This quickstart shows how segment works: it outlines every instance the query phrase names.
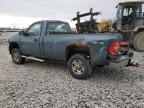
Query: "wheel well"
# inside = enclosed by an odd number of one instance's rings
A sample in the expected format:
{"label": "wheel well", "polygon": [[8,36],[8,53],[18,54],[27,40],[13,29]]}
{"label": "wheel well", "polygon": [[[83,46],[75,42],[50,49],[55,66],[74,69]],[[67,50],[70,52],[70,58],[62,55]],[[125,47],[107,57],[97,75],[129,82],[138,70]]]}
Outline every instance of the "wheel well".
{"label": "wheel well", "polygon": [[68,60],[72,55],[77,54],[81,54],[85,56],[86,58],[90,58],[90,51],[89,47],[85,46],[81,47],[82,46],[70,46],[66,49],[66,53],[65,53],[67,61],[68,61]]}
{"label": "wheel well", "polygon": [[9,49],[10,55],[12,50],[12,49],[17,48],[19,48],[17,43],[13,42],[9,44]]}
{"label": "wheel well", "polygon": [[139,28],[137,31],[137,33],[143,32],[144,30],[144,28]]}

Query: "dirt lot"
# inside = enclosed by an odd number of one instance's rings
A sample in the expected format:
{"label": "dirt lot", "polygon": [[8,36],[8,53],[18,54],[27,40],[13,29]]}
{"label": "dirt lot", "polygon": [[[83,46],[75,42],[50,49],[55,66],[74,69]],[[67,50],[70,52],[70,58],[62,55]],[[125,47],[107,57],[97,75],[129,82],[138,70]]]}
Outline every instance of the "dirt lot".
{"label": "dirt lot", "polygon": [[0,36],[0,108],[59,108],[107,108],[144,108],[144,67],[141,65],[144,65],[144,53],[135,53],[135,58],[141,66],[137,67],[139,68],[134,67],[130,67],[126,68],[123,63],[119,64],[111,64],[110,66],[106,66],[102,68],[95,68],[91,78],[86,80],[77,80],[71,77],[65,64],[55,63],[49,62],[41,63],[33,61],[28,61],[23,65],[15,65],[12,61],[10,56],[8,52],[8,46],[6,41],[11,35],[16,33],[5,33]]}

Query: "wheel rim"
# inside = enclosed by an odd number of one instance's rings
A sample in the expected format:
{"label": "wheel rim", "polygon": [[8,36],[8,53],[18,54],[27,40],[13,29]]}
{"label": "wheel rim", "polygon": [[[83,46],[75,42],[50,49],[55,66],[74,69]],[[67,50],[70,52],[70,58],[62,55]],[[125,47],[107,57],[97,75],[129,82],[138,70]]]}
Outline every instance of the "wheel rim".
{"label": "wheel rim", "polygon": [[17,53],[19,52],[14,51],[16,52],[13,52],[13,58],[15,62],[19,62],[19,57],[21,56]]}
{"label": "wheel rim", "polygon": [[84,65],[81,60],[80,60],[76,59],[78,60],[73,60],[71,65],[72,69],[75,74],[79,75],[83,74],[84,70],[85,70]]}

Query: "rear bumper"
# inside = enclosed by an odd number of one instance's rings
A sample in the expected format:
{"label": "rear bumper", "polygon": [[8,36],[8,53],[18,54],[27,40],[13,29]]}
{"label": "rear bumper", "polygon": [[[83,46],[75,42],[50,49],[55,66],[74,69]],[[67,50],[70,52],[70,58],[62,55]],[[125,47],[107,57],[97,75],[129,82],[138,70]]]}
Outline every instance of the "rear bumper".
{"label": "rear bumper", "polygon": [[129,60],[131,58],[127,55],[123,55],[123,56],[118,57],[114,59],[110,59],[109,62],[112,62],[117,63]]}
{"label": "rear bumper", "polygon": [[110,62],[118,63],[121,62],[126,61],[132,58],[133,58],[134,52],[133,50],[129,50],[127,54],[125,55],[114,56],[107,60]]}

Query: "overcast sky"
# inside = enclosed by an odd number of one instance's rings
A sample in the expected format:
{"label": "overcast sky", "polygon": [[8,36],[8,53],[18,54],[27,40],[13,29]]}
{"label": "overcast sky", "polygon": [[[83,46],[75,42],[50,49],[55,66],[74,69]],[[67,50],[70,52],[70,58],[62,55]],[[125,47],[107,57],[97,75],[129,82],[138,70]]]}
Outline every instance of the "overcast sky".
{"label": "overcast sky", "polygon": [[79,11],[83,13],[84,12],[88,12],[90,8],[93,8],[95,12],[96,11],[102,11],[103,15],[102,15],[97,19],[104,18],[114,18],[115,16],[115,8],[118,2],[118,0],[0,0],[0,26],[17,26],[24,27],[28,25],[34,21],[43,19],[56,20],[61,20],[70,21],[72,18],[76,16],[76,12]]}

